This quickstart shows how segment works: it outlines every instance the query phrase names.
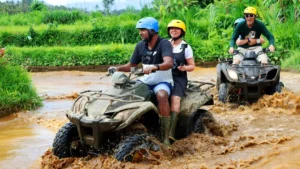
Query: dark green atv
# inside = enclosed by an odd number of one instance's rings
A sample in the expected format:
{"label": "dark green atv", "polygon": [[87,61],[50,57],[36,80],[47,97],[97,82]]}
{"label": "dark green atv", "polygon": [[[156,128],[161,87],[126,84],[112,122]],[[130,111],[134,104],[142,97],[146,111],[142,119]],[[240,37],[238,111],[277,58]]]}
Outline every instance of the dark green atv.
{"label": "dark green atv", "polygon": [[[79,96],[75,101],[70,111],[66,115],[70,122],[65,124],[58,132],[55,137],[53,145],[53,154],[60,158],[71,157],[81,157],[90,154],[113,154],[116,159],[120,161],[138,161],[138,154],[147,150],[158,151],[161,145],[159,141],[160,137],[160,123],[155,94],[151,92],[146,84],[140,83],[134,80],[136,76],[131,79],[131,73],[127,76],[123,73],[119,72],[115,72],[112,77],[114,87],[106,92],[98,91],[87,91],[81,92]],[[199,108],[204,105],[213,104],[213,100],[212,96],[208,91],[214,84],[194,81],[190,81],[186,92],[186,96],[182,99],[180,112],[175,135],[176,139],[180,139],[186,137],[194,132],[199,133],[209,132],[208,123],[216,123],[211,113],[206,110]]]}

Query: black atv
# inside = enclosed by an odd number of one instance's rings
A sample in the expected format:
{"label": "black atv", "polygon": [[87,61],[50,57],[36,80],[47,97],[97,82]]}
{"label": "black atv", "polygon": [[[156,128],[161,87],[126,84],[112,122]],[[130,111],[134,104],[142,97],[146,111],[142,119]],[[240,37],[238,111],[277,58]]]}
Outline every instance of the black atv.
{"label": "black atv", "polygon": [[[159,141],[160,137],[160,123],[158,111],[156,104],[156,97],[149,89],[147,85],[131,78],[132,72],[128,76],[121,72],[115,72],[112,76],[112,81],[114,85],[113,89],[106,91],[87,91],[81,92],[79,96],[75,101],[70,111],[66,115],[70,122],[65,124],[58,132],[55,137],[52,150],[53,154],[60,158],[71,157],[81,157],[90,154],[113,154],[116,159],[120,161],[140,161],[141,155],[147,152],[146,150],[159,151],[161,145]],[[189,83],[187,90],[186,95],[182,100],[181,112],[180,112],[175,135],[176,139],[184,138],[194,132],[199,133],[204,133],[210,131],[208,126],[216,122],[209,111],[199,108],[204,105],[209,104],[213,104],[213,99],[211,94],[207,90],[215,85],[214,84],[194,81]]]}
{"label": "black atv", "polygon": [[224,102],[235,102],[239,101],[240,103],[245,102],[251,103],[257,101],[262,95],[266,94],[271,95],[277,92],[281,92],[283,84],[280,80],[280,66],[278,65],[269,64],[263,65],[255,59],[261,54],[269,52],[269,49],[264,49],[256,54],[254,51],[248,52],[244,54],[235,49],[234,54],[240,54],[244,56],[244,60],[238,65],[232,65],[232,59],[219,60],[219,64],[217,66],[217,81],[216,85],[218,90],[218,95],[219,101]]}

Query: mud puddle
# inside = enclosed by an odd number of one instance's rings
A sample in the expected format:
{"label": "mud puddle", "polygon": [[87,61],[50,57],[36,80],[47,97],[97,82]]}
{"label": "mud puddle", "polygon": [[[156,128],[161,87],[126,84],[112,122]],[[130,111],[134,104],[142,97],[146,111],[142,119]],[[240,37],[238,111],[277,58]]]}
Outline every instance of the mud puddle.
{"label": "mud puddle", "polygon": [[[206,107],[213,113],[224,133],[224,137],[209,135],[197,134],[193,134],[187,138],[175,142],[171,148],[171,153],[161,153],[155,155],[156,160],[149,161],[145,161],[141,163],[123,163],[116,161],[113,157],[101,155],[90,159],[82,158],[77,158],[57,159],[51,152],[51,144],[47,147],[43,149],[43,155],[40,162],[38,157],[35,167],[40,168],[146,168],[189,168],[193,169],[206,168],[259,168],[266,169],[273,168],[284,169],[282,168],[300,169],[300,135],[299,131],[300,111],[300,99],[298,95],[300,89],[294,84],[299,84],[300,80],[300,74],[286,72],[282,72],[281,79],[285,86],[283,93],[270,96],[265,96],[259,100],[256,104],[250,105],[225,104],[218,102],[217,97],[216,88],[212,91],[214,95],[215,105]],[[18,120],[23,120],[30,124],[37,124],[50,130],[52,138],[49,139],[52,144],[54,135],[61,126],[66,123],[65,112],[69,110],[74,100],[77,96],[79,92],[90,89],[95,90],[110,88],[110,77],[99,78],[105,75],[105,73],[99,73],[79,72],[75,71],[73,72],[58,72],[32,73],[32,79],[37,88],[40,95],[44,97],[44,107],[31,112],[24,112],[16,114]],[[215,68],[196,68],[195,72],[189,73],[190,80],[197,80],[209,82],[215,82],[216,74]],[[11,151],[15,151],[15,147],[7,148]],[[0,159],[3,165],[9,164],[7,163]],[[32,152],[24,150],[29,154]]]}
{"label": "mud puddle", "polygon": [[52,144],[52,140],[55,134],[44,127],[44,126],[33,123],[28,122],[14,116],[8,116],[0,119],[0,151],[0,168],[5,169],[20,168],[18,169],[28,168],[36,166],[36,162],[44,153]]}

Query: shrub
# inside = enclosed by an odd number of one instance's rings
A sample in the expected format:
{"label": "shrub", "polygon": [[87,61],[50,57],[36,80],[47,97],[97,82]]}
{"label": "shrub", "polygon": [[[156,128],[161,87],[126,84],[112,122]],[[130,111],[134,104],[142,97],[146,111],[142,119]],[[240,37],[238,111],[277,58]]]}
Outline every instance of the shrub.
{"label": "shrub", "polygon": [[42,105],[41,98],[37,94],[36,90],[33,86],[27,71],[19,66],[12,66],[5,64],[4,60],[0,59],[0,79],[1,77],[0,86],[0,117],[2,117],[13,112],[20,110],[34,109],[35,108]]}

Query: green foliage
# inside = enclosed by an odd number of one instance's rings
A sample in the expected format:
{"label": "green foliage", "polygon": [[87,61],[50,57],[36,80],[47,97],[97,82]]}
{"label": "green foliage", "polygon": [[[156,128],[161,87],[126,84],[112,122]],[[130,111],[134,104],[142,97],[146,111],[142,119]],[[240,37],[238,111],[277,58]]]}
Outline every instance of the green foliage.
{"label": "green foliage", "polygon": [[102,0],[103,5],[105,10],[105,13],[108,15],[110,12],[111,5],[113,5],[114,1],[115,0]]}
{"label": "green foliage", "polygon": [[155,18],[158,18],[159,17],[159,13],[156,12],[154,13],[152,8],[148,5],[144,5],[142,9],[141,10],[139,16],[140,14],[140,18],[139,19],[146,17],[151,16]]}
{"label": "green foliage", "polygon": [[[28,13],[12,15],[4,14],[0,16],[0,46],[36,47],[39,46],[71,46],[76,47],[81,46],[117,43],[122,44],[139,42],[140,38],[138,32],[135,28],[136,22],[141,18],[151,16],[159,20],[160,31],[159,32],[160,36],[167,37],[168,35],[166,27],[169,22],[174,19],[179,19],[185,22],[187,29],[185,40],[192,46],[196,59],[203,60],[216,60],[217,57],[232,57],[227,54],[229,46],[229,42],[233,29],[233,23],[238,18],[243,17],[243,12],[246,7],[251,5],[257,8],[260,20],[266,24],[275,37],[275,42],[276,52],[271,54],[270,57],[274,62],[281,62],[289,57],[292,50],[299,48],[300,40],[299,29],[299,1],[293,0],[289,1],[277,0],[242,0],[236,1],[228,0],[216,1],[210,4],[206,3],[213,1],[175,0],[153,0],[153,6],[145,5],[140,12],[131,8],[127,8],[118,15],[104,15],[100,12],[93,12],[89,14],[77,11],[56,10],[52,11],[36,11]],[[201,6],[202,2],[207,4]],[[268,44],[264,44],[265,48]]]}
{"label": "green foliage", "polygon": [[300,51],[298,50],[296,50],[292,52],[291,53],[290,57],[288,57],[284,60],[282,62],[282,67],[290,69],[293,69],[300,70]]}
{"label": "green foliage", "polygon": [[22,2],[18,1],[19,2],[15,3],[12,1],[8,1],[4,2],[0,2],[0,14],[14,14],[18,13],[27,12],[29,11],[29,7],[30,3],[27,3],[23,1]]}
{"label": "green foliage", "polygon": [[19,110],[24,110],[33,109],[37,107],[42,105],[41,98],[37,94],[36,89],[32,85],[29,75],[26,70],[23,69],[18,66],[12,66],[5,64],[4,60],[0,60],[0,79],[1,77],[0,86],[0,117]]}
{"label": "green foliage", "polygon": [[43,23],[52,23],[56,22],[60,24],[72,24],[76,22],[78,20],[83,20],[88,18],[88,16],[82,12],[78,11],[68,11],[58,10],[56,11],[51,11],[46,13],[43,19]]}
{"label": "green foliage", "polygon": [[35,0],[33,1],[35,2],[31,3],[30,7],[31,11],[42,11],[47,9],[46,5],[42,2]]}
{"label": "green foliage", "polygon": [[56,23],[50,23],[45,27],[30,27],[26,30],[10,32],[12,28],[8,27],[0,30],[0,46],[5,46],[9,45],[18,46],[78,46],[91,45],[111,43],[134,43],[140,40],[137,29],[135,27],[136,21],[131,21],[121,22],[120,24],[116,23],[113,24],[106,22],[110,25],[105,25],[103,19],[93,19],[93,25],[85,26],[77,25],[71,26],[60,26]]}
{"label": "green foliage", "polygon": [[92,18],[102,18],[103,16],[104,15],[100,12],[95,11],[97,12],[92,12],[91,15]]}
{"label": "green foliage", "polygon": [[15,47],[6,47],[5,60],[13,65],[34,66],[85,66],[92,65],[123,64],[128,62],[131,55],[134,49],[134,45],[129,44],[125,45],[115,44],[111,44],[107,45],[92,46],[72,47],[51,47],[53,48],[45,47],[37,47],[31,48],[21,47],[23,48]]}

